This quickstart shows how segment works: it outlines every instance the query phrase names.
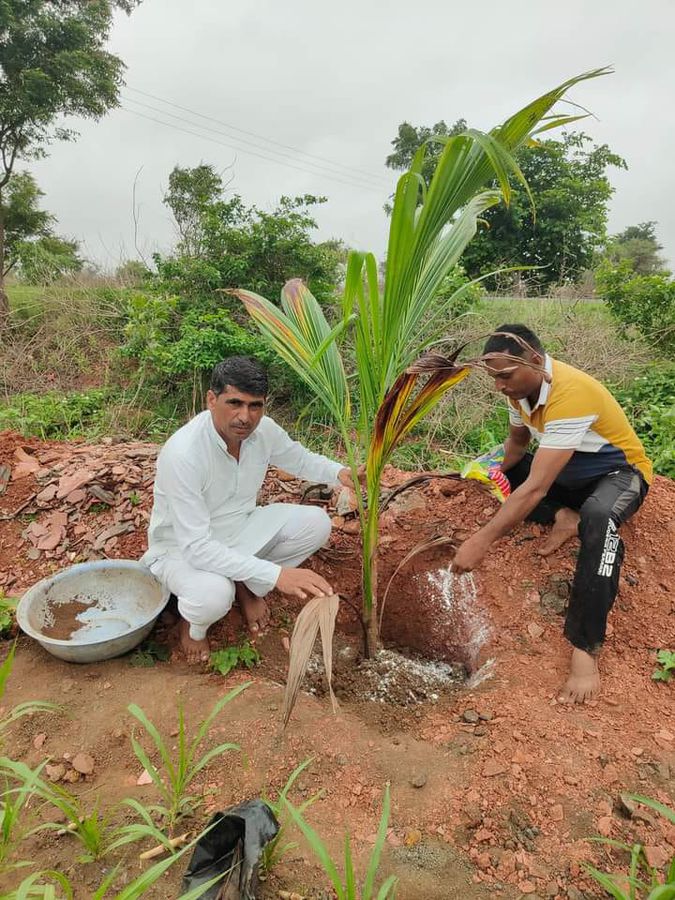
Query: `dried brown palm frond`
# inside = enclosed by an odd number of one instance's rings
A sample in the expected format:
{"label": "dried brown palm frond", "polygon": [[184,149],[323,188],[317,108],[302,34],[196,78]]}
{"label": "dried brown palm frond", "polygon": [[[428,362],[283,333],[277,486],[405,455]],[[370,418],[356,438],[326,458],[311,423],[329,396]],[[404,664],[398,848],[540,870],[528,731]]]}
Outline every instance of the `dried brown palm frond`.
{"label": "dried brown palm frond", "polygon": [[283,727],[287,725],[296,702],[300,687],[306,672],[318,632],[321,631],[322,652],[326,678],[333,711],[337,711],[338,705],[332,689],[332,649],[334,630],[339,604],[339,597],[334,594],[312,598],[303,608],[297,618],[291,638],[288,674],[284,698]]}

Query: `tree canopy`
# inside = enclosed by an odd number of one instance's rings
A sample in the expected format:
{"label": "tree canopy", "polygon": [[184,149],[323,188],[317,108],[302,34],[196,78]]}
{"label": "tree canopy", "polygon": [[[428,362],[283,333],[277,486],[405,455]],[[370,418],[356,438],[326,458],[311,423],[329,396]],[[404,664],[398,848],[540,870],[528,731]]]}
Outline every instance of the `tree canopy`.
{"label": "tree canopy", "polygon": [[635,225],[629,226],[619,233],[613,236],[608,243],[607,256],[612,263],[618,264],[625,260],[629,261],[634,272],[639,275],[649,275],[666,270],[665,261],[658,253],[663,249],[656,236],[656,221],[648,221]]}
{"label": "tree canopy", "polygon": [[[71,139],[75,132],[56,123],[63,117],[74,116],[97,119],[117,104],[124,66],[121,60],[104,49],[111,27],[114,8],[118,7],[128,12],[136,5],[135,0],[32,0],[0,0],[0,269],[4,269],[5,242],[4,238],[5,220],[4,190],[12,178],[18,161],[44,154],[51,139]],[[0,320],[8,314],[8,304],[0,276]]]}
{"label": "tree canopy", "polygon": [[[532,266],[543,267],[526,274],[528,280],[542,287],[555,283],[577,280],[584,270],[592,267],[597,254],[606,241],[607,207],[613,191],[607,172],[611,167],[626,168],[625,161],[605,145],[594,145],[590,137],[582,133],[564,133],[560,140],[544,140],[517,150],[517,160],[531,191],[534,207],[523,186],[514,182],[510,206],[502,204],[485,211],[483,228],[463,253],[462,262],[468,274],[473,278],[510,266]],[[394,151],[386,160],[388,166],[397,169],[407,168],[420,145],[426,140],[429,162],[425,164],[424,175],[427,180],[445,140],[465,129],[465,120],[460,119],[450,128],[442,121],[429,128],[402,124],[393,143]]]}
{"label": "tree canopy", "polygon": [[49,283],[60,275],[78,271],[82,268],[83,262],[78,254],[78,242],[64,239],[53,232],[55,217],[40,206],[41,199],[44,195],[29,172],[16,172],[4,191],[3,207],[5,246],[3,277],[11,272],[19,274],[23,280],[33,283]]}
{"label": "tree canopy", "polygon": [[311,285],[317,297],[325,299],[333,295],[345,253],[339,241],[315,242],[311,233],[316,227],[312,209],[325,202],[325,198],[308,195],[292,198],[283,196],[272,212],[246,205],[239,195],[227,196],[223,179],[211,165],[202,164],[193,168],[175,167],[170,176],[168,189],[164,198],[176,221],[179,239],[175,255],[155,258],[169,294],[203,295],[216,290],[248,285],[256,292],[278,297],[285,281],[291,277],[301,277]]}

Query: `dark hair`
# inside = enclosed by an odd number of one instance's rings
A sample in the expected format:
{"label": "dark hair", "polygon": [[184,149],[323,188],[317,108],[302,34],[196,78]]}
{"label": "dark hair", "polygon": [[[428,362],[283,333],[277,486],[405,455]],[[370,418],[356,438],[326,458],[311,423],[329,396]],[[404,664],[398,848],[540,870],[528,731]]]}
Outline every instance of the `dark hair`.
{"label": "dark hair", "polygon": [[268,393],[268,378],[266,369],[256,358],[245,356],[233,356],[227,358],[215,366],[211,374],[210,383],[210,388],[217,396],[227,389],[228,385],[250,395],[266,397]]}
{"label": "dark hair", "polygon": [[515,335],[523,340],[535,351],[542,356],[546,353],[538,336],[528,327],[520,323],[513,324],[503,324],[499,326],[486,342],[483,353],[506,353],[517,356],[524,356],[526,348],[513,338],[498,333],[503,332]]}

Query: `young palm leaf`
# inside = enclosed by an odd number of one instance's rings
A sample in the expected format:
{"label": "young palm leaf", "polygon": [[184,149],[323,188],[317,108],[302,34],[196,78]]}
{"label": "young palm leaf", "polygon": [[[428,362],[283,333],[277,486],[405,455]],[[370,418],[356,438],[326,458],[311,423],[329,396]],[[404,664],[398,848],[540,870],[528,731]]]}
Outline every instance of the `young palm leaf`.
{"label": "young palm leaf", "polygon": [[241,290],[232,291],[243,303],[247,311],[272,346],[286,363],[303,379],[329,410],[337,421],[347,420],[350,415],[350,397],[343,363],[335,343],[336,338],[348,327],[351,317],[331,329],[318,302],[300,279],[294,279],[286,283],[282,291],[282,310],[264,298],[249,291]]}

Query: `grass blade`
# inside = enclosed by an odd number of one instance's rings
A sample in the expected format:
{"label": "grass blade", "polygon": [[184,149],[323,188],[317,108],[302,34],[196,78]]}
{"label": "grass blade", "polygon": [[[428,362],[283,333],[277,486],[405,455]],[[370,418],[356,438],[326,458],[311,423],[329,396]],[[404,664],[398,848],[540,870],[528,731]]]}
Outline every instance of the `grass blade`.
{"label": "grass blade", "polygon": [[654,810],[667,819],[673,824],[675,824],[675,811],[664,804],[642,795],[632,794],[628,794],[629,798],[634,801],[647,806]]}
{"label": "grass blade", "polygon": [[131,741],[133,750],[140,763],[151,778],[153,782],[168,803],[171,797],[171,793],[162,780],[158,770],[149,758],[144,749],[132,734]]}
{"label": "grass blade", "polygon": [[284,803],[294,822],[304,835],[312,851],[319,861],[329,879],[337,895],[337,900],[348,900],[343,884],[336,867],[325,845],[317,833],[304,819],[287,798]]}
{"label": "grass blade", "polygon": [[208,715],[201,724],[191,745],[191,752],[197,748],[206,735],[213,722],[222,710],[224,706],[228,704],[251,685],[250,681],[237,686],[231,690],[219,700],[216,703]]}
{"label": "grass blade", "polygon": [[383,808],[378,829],[376,840],[371,855],[367,871],[362,894],[362,900],[371,900],[374,888],[375,879],[380,863],[380,859],[386,838],[390,812],[390,792],[388,784],[384,793]]}
{"label": "grass blade", "polygon": [[387,900],[387,898],[394,896],[394,888],[398,881],[397,877],[394,875],[390,875],[379,889],[376,900]]}
{"label": "grass blade", "polygon": [[159,732],[156,727],[149,719],[143,710],[137,704],[130,704],[127,709],[140,723],[149,735],[153,742],[163,761],[168,773],[173,774],[173,764],[166,746]]}
{"label": "grass blade", "polygon": [[239,745],[231,743],[223,743],[205,753],[194,767],[190,770],[188,783],[216,757],[230,750],[237,751],[242,751]]}
{"label": "grass blade", "polygon": [[583,865],[592,876],[605,890],[608,893],[617,900],[630,900],[629,896],[624,893],[616,884],[611,876],[606,875],[587,863]]}
{"label": "grass blade", "polygon": [[[346,895],[349,900],[357,900],[356,881],[351,851],[349,831],[345,835],[344,860],[345,885]],[[365,895],[363,900],[366,900]]]}

